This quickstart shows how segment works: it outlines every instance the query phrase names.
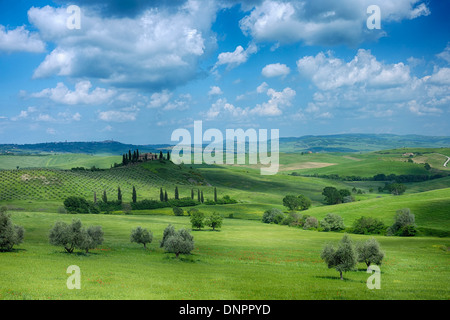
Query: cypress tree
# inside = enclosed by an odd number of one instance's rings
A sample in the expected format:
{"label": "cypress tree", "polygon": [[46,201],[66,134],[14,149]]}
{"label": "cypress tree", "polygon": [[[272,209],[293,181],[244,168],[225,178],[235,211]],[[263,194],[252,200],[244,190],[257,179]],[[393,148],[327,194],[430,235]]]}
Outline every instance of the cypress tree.
{"label": "cypress tree", "polygon": [[97,198],[95,190],[94,193],[94,203],[97,203]]}
{"label": "cypress tree", "polygon": [[163,202],[164,200],[164,194],[162,188],[160,188],[160,201]]}
{"label": "cypress tree", "polygon": [[137,200],[137,196],[135,187],[133,185],[132,198],[133,203],[136,203]]}
{"label": "cypress tree", "polygon": [[161,150],[160,152],[159,159],[162,160],[163,158],[163,154]]}
{"label": "cypress tree", "polygon": [[170,154],[168,150],[167,155],[167,160],[170,160]]}
{"label": "cypress tree", "polygon": [[136,153],[136,161],[139,161],[139,151],[137,148]]}
{"label": "cypress tree", "polygon": [[167,202],[168,202],[168,195],[166,190],[164,196],[164,201]]}
{"label": "cypress tree", "polygon": [[201,202],[204,203],[204,200],[203,191],[201,191]]}
{"label": "cypress tree", "polygon": [[178,189],[179,188],[175,187],[175,199],[178,200],[179,198],[179,194]]}
{"label": "cypress tree", "polygon": [[217,191],[215,187],[214,190],[214,202],[217,202]]}
{"label": "cypress tree", "polygon": [[102,198],[103,202],[107,203],[107,197],[106,190],[104,190]]}
{"label": "cypress tree", "polygon": [[194,200],[194,192],[192,188],[191,191],[191,199]]}
{"label": "cypress tree", "polygon": [[128,153],[128,162],[131,162],[132,160],[131,150],[129,150]]}
{"label": "cypress tree", "polygon": [[201,202],[200,191],[198,188],[197,201],[200,202]]}
{"label": "cypress tree", "polygon": [[118,187],[118,201],[122,202],[122,195],[120,187]]}

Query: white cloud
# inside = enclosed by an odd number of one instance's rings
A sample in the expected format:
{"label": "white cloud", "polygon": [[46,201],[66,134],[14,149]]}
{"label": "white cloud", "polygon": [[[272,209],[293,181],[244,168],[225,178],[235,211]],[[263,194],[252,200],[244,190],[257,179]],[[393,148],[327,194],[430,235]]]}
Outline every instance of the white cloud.
{"label": "white cloud", "polygon": [[205,116],[206,116],[206,120],[213,120],[217,118],[221,115],[226,115],[230,116],[234,118],[239,118],[247,115],[249,110],[236,107],[234,105],[227,102],[227,99],[223,98],[221,98],[216,101],[207,112]]}
{"label": "white cloud", "polygon": [[262,83],[262,84],[257,87],[256,92],[259,93],[263,93],[267,91],[268,89],[268,84],[265,82]]}
{"label": "white cloud", "polygon": [[227,70],[234,68],[246,62],[251,54],[257,53],[257,48],[255,44],[251,43],[246,50],[241,46],[237,46],[234,52],[223,52],[218,55],[218,60],[214,66],[213,71],[215,71],[218,66],[223,65],[227,65]]}
{"label": "white cloud", "polygon": [[218,95],[222,95],[223,93],[221,89],[219,88],[221,87],[216,86],[212,86],[211,85],[210,90],[208,93],[209,96]]}
{"label": "white cloud", "polygon": [[442,52],[436,55],[440,58],[444,60],[448,63],[450,63],[450,43],[448,43],[446,47],[443,52]]}
{"label": "white cloud", "polygon": [[241,30],[247,35],[251,35],[256,42],[272,41],[277,43],[274,48],[280,44],[299,42],[304,42],[309,45],[331,45],[348,44],[352,45],[383,36],[385,32],[369,32],[364,25],[368,17],[366,10],[369,5],[378,5],[381,11],[383,23],[408,19],[429,15],[430,11],[426,4],[419,0],[399,0],[395,1],[387,0],[353,0],[337,1],[333,0],[311,1],[294,1],[290,2],[267,0],[255,6],[249,15],[245,16],[240,22]]}
{"label": "white cloud", "polygon": [[81,78],[92,77],[117,86],[125,87],[144,88],[150,91],[173,87],[185,83],[196,76],[198,63],[205,53],[215,47],[216,41],[211,29],[217,9],[216,2],[189,0],[177,6],[144,9],[135,16],[131,17],[112,15],[102,16],[100,11],[94,6],[81,7],[81,30],[69,30],[66,26],[66,20],[69,15],[64,8],[55,8],[48,6],[41,8],[31,8],[28,12],[29,21],[36,27],[44,40],[55,43],[55,48],[35,70],[34,77],[38,78],[56,75],[62,75]]}
{"label": "white cloud", "polygon": [[450,68],[442,68],[438,70],[438,71],[431,75],[431,76],[429,79],[429,81],[433,83],[446,85],[450,85]]}
{"label": "white cloud", "polygon": [[151,100],[148,106],[148,108],[158,108],[162,107],[167,104],[170,100],[172,96],[172,92],[171,94],[168,90],[164,90],[161,92],[157,93],[153,93],[150,98]]}
{"label": "white cloud", "polygon": [[262,70],[262,75],[266,77],[276,77],[280,76],[284,77],[290,73],[290,68],[285,65],[285,64],[276,63],[274,64],[270,64],[265,66]]}
{"label": "white cloud", "polygon": [[100,120],[108,122],[126,122],[135,121],[137,117],[138,111],[139,113],[139,108],[135,107],[131,107],[129,108],[124,108],[120,110],[112,110],[99,112],[98,117]]}
{"label": "white cloud", "polygon": [[46,133],[52,135],[56,135],[57,131],[55,129],[51,128],[47,128]]}
{"label": "white cloud", "polygon": [[268,101],[258,105],[254,108],[250,110],[250,113],[262,116],[277,116],[283,113],[282,109],[287,106],[291,106],[293,99],[297,93],[292,89],[288,87],[282,91],[278,92],[271,88],[267,89],[267,94],[270,98]]}
{"label": "white cloud", "polygon": [[330,52],[325,55],[322,51],[314,57],[310,56],[303,57],[297,61],[298,71],[303,75],[311,79],[316,86],[322,90],[328,90],[357,85],[377,87],[396,86],[402,85],[406,83],[410,80],[410,71],[409,67],[401,62],[396,64],[387,65],[380,62],[367,50],[360,49],[355,57],[348,63],[338,58],[334,58]]}
{"label": "white cloud", "polygon": [[2,25],[0,25],[0,51],[11,52],[30,52],[39,53],[45,51],[45,43],[42,41],[37,33],[31,33],[22,26],[16,28],[12,30],[8,30]]}
{"label": "white cloud", "polygon": [[40,92],[31,94],[32,97],[39,98],[47,98],[57,103],[65,104],[69,105],[88,104],[102,104],[108,102],[116,93],[114,90],[106,89],[98,87],[90,91],[92,85],[90,81],[81,81],[76,83],[74,92],[70,90],[60,81],[55,88],[49,88],[45,89]]}

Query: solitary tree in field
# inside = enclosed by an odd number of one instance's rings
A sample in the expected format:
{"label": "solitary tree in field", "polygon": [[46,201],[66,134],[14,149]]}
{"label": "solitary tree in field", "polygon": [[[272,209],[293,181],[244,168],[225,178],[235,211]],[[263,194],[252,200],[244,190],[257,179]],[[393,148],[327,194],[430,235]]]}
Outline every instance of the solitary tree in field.
{"label": "solitary tree in field", "polygon": [[177,259],[179,256],[179,254],[189,254],[194,248],[194,243],[193,236],[185,229],[181,229],[172,235],[165,241],[164,248],[167,252],[175,253]]}
{"label": "solitary tree in field", "polygon": [[23,242],[24,235],[25,231],[23,227],[13,224],[9,214],[8,215],[6,211],[6,207],[2,207],[0,210],[0,249],[8,251],[12,250],[14,245],[18,245]]}
{"label": "solitary tree in field", "polygon": [[366,241],[357,243],[356,250],[358,258],[358,262],[365,262],[368,268],[372,264],[381,265],[382,261],[384,257],[384,252],[380,250],[380,246],[376,239],[372,238]]}
{"label": "solitary tree in field", "polygon": [[324,248],[322,252],[321,257],[325,262],[329,268],[335,268],[340,274],[340,279],[343,280],[343,273],[354,269],[357,263],[357,255],[352,242],[348,235],[344,235],[344,236],[339,243],[337,249],[331,244],[327,244]]}
{"label": "solitary tree in field", "polygon": [[151,243],[153,239],[153,235],[152,232],[146,229],[139,226],[137,228],[132,230],[130,237],[130,241],[136,243],[143,244],[145,249],[146,249],[146,245],[147,243]]}
{"label": "solitary tree in field", "polygon": [[192,227],[199,230],[204,227],[204,213],[199,211],[197,211],[191,213],[190,219]]}
{"label": "solitary tree in field", "polygon": [[133,185],[132,195],[132,199],[133,203],[136,203],[137,199],[137,195],[135,187]]}
{"label": "solitary tree in field", "polygon": [[214,232],[216,228],[221,228],[223,220],[223,217],[219,214],[215,212],[214,213],[207,217],[205,221],[205,224],[213,229]]}

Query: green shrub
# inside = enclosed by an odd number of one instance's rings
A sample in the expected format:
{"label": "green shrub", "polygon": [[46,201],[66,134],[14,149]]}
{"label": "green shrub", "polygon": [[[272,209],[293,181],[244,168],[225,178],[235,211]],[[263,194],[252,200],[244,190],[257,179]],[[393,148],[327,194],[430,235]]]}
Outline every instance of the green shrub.
{"label": "green shrub", "polygon": [[263,215],[262,220],[262,222],[267,223],[271,223],[278,224],[283,220],[285,216],[283,212],[280,210],[276,208],[271,208],[273,209],[266,210]]}
{"label": "green shrub", "polygon": [[163,233],[163,238],[160,243],[160,247],[163,248],[166,242],[169,237],[175,234],[175,230],[173,226],[169,224],[165,229]]}
{"label": "green shrub", "polygon": [[382,221],[378,219],[370,217],[362,217],[354,221],[352,228],[351,227],[351,232],[357,234],[363,234],[367,235],[372,234],[384,234],[386,230],[386,227]]}
{"label": "green shrub", "polygon": [[323,231],[340,231],[345,229],[342,217],[332,213],[330,213],[326,215],[326,216],[320,223],[321,228],[322,226]]}
{"label": "green shrub", "polygon": [[306,218],[303,225],[303,229],[313,229],[318,228],[319,224],[317,218],[310,216]]}
{"label": "green shrub", "polygon": [[397,211],[396,214],[394,224],[387,229],[387,235],[392,236],[392,235],[399,236],[413,236],[417,234],[417,231],[415,223],[415,216],[411,213],[409,208],[404,208]]}
{"label": "green shrub", "polygon": [[178,207],[175,207],[172,209],[175,216],[182,216],[184,213],[183,209]]}

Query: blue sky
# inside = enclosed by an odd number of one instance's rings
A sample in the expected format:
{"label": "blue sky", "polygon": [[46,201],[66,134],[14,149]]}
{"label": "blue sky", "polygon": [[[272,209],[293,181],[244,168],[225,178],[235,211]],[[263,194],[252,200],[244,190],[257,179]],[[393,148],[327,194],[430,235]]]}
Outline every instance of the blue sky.
{"label": "blue sky", "polygon": [[[54,141],[96,141],[113,139],[120,142],[137,144],[170,143],[171,132],[178,128],[191,128],[195,120],[203,120],[203,129],[279,129],[281,137],[346,133],[375,133],[448,135],[450,131],[450,23],[447,18],[450,7],[448,1],[396,0],[324,0],[306,1],[256,0],[244,1],[234,0],[110,1],[90,0],[74,1],[0,1],[0,143],[32,143]],[[381,29],[368,29],[366,25],[369,5],[378,5],[381,13]],[[71,29],[66,26],[71,13],[66,10],[71,4],[80,7],[80,29]]]}

